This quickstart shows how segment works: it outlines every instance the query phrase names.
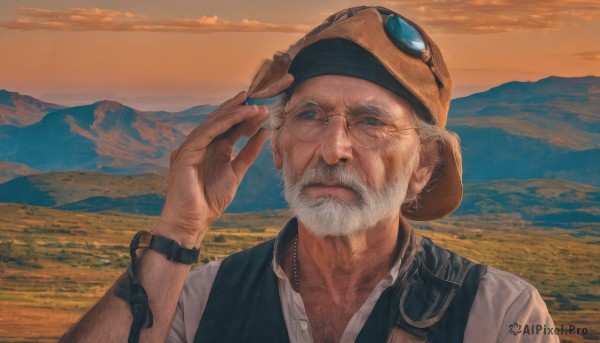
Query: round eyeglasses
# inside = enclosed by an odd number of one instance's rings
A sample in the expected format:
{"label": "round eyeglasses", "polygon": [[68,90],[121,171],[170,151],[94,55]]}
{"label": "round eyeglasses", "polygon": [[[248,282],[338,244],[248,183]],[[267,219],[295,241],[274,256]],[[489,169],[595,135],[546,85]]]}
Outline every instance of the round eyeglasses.
{"label": "round eyeglasses", "polygon": [[333,117],[341,117],[345,122],[346,131],[354,142],[363,147],[368,148],[374,148],[382,145],[389,141],[392,133],[413,129],[417,129],[417,127],[406,127],[400,128],[394,124],[392,119],[381,114],[369,113],[359,113],[350,115],[342,114],[327,114],[323,108],[316,104],[309,103],[296,107],[284,112],[284,125],[289,129],[291,133],[297,140],[307,142],[316,141],[324,137],[328,125]]}

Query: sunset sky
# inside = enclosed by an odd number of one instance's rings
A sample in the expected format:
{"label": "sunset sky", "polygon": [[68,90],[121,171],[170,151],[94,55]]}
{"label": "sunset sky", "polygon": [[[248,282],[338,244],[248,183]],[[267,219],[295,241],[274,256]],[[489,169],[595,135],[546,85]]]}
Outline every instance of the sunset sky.
{"label": "sunset sky", "polygon": [[[248,86],[253,74],[263,59],[268,58],[277,50],[283,50],[331,13],[343,8],[365,3],[351,0],[314,1],[234,0],[180,0],[160,1],[130,0],[64,0],[58,1],[24,0],[20,1],[4,0],[0,2],[0,88],[39,97],[46,94],[107,93],[128,97],[185,95],[194,97],[204,102],[215,103]],[[446,1],[405,0],[368,3],[386,6],[414,20],[426,29],[442,49],[454,81],[454,97],[462,96],[513,80],[532,81],[552,75],[565,76],[600,75],[600,1],[583,0],[565,1],[560,0]]]}

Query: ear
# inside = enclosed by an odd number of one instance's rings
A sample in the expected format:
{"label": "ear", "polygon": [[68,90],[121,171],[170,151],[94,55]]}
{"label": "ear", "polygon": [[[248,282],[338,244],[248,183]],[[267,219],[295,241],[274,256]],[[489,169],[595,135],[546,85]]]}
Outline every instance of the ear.
{"label": "ear", "polygon": [[419,161],[417,166],[411,176],[409,183],[409,188],[412,193],[416,195],[421,193],[429,181],[440,157],[439,147],[437,142],[433,141],[420,146],[422,150],[419,155]]}
{"label": "ear", "polygon": [[271,133],[271,138],[270,140],[275,166],[278,170],[281,170],[283,165],[283,159],[280,151],[279,144],[279,137],[277,137],[278,132],[277,134],[274,129]]}

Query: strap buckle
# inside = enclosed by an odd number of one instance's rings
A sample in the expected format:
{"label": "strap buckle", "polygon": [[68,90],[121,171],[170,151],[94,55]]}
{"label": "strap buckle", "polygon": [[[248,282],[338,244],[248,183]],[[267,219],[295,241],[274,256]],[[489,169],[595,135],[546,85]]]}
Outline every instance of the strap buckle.
{"label": "strap buckle", "polygon": [[140,231],[142,232],[140,236],[137,248],[143,248],[141,249],[149,248],[151,245],[154,235],[151,233],[147,231]]}

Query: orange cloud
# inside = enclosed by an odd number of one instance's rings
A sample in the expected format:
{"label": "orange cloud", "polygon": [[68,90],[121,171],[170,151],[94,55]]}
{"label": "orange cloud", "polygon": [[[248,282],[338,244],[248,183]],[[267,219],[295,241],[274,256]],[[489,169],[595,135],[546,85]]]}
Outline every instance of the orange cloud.
{"label": "orange cloud", "polygon": [[[437,1],[423,0],[386,0],[383,5],[397,10],[422,24],[430,31],[434,31],[459,34],[488,34],[506,32],[518,32],[542,30],[552,30],[586,21],[600,20],[600,2],[585,0],[443,0]],[[67,31],[134,31],[202,33],[225,32],[276,32],[303,33],[309,31],[315,23],[277,24],[262,22],[252,19],[244,19],[238,22],[233,22],[213,16],[205,16],[194,18],[151,19],[139,14],[94,8],[72,8],[61,10],[52,10],[37,8],[23,8],[19,10],[25,17],[0,21],[0,28],[29,31],[34,30]]]}
{"label": "orange cloud", "polygon": [[600,61],[600,50],[595,50],[597,51],[585,51],[573,53],[571,53],[568,55],[578,57],[586,61],[596,62]]}
{"label": "orange cloud", "polygon": [[244,19],[238,23],[223,20],[215,16],[209,17],[205,16],[191,19],[165,19],[161,20],[149,19],[145,16],[132,13],[94,8],[71,8],[64,10],[51,10],[35,8],[24,8],[19,11],[27,17],[0,21],[0,27],[7,29],[28,31],[37,30],[62,31],[138,31],[161,32],[209,33],[220,32],[284,32],[288,33],[309,31],[310,27],[305,25],[263,23],[253,19]]}
{"label": "orange cloud", "polygon": [[468,34],[485,34],[507,32],[518,32],[538,30],[553,30],[569,25],[575,25],[581,21],[600,20],[600,2],[585,0],[457,0],[432,1],[424,0],[387,0],[384,5],[393,8],[403,9],[403,13],[411,10],[420,23],[430,29],[449,33]]}

